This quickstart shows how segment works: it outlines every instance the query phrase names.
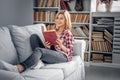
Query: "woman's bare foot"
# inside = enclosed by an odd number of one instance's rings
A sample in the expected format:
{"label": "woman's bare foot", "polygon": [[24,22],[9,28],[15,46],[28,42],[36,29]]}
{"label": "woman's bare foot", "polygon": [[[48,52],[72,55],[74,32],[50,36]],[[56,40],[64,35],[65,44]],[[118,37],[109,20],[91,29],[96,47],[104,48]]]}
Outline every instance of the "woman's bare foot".
{"label": "woman's bare foot", "polygon": [[18,70],[20,73],[24,71],[24,67],[22,65],[18,64],[17,66]]}

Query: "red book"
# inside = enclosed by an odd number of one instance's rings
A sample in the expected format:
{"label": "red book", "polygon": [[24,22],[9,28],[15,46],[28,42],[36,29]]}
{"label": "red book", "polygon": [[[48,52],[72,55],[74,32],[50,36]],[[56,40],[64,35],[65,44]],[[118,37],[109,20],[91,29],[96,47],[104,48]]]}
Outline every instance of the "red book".
{"label": "red book", "polygon": [[54,30],[50,31],[52,30],[43,32],[43,35],[45,39],[46,42],[47,40],[50,44],[51,45],[56,45],[57,43],[56,42],[57,38],[57,34],[56,31],[52,31]]}

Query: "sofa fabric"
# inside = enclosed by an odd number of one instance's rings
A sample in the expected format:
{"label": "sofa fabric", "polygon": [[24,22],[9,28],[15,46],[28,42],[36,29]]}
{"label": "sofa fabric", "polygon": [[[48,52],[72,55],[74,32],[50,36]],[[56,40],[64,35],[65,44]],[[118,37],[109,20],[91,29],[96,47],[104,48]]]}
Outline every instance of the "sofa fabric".
{"label": "sofa fabric", "polygon": [[[25,79],[26,80],[63,80],[64,78],[63,71],[60,69],[31,69],[33,70],[28,70],[24,72],[21,74]],[[33,75],[33,73],[34,73],[34,74]]]}
{"label": "sofa fabric", "polygon": [[29,39],[32,34],[36,34],[40,37],[43,42],[44,40],[42,33],[42,29],[41,26],[46,26],[43,24],[36,24],[36,26],[35,24],[33,28],[33,25],[23,26],[18,26],[14,25],[8,26],[10,30],[12,37],[13,41],[18,52],[20,62],[22,62],[28,58],[32,53],[32,51],[30,43],[30,39]]}
{"label": "sofa fabric", "polygon": [[[29,39],[32,34],[38,34],[38,35],[44,42],[44,38],[42,32],[42,27],[43,25],[45,31],[46,29],[44,24],[36,24],[34,25],[22,26],[18,26],[12,25],[5,27],[1,27],[0,30],[0,38],[1,36],[0,43],[0,66],[1,64],[0,71],[0,80],[85,80],[85,73],[84,68],[83,55],[85,50],[85,46],[86,44],[84,40],[75,40],[74,51],[76,52],[74,52],[72,60],[68,62],[52,64],[45,64],[40,60],[38,64],[33,68],[28,69],[25,71],[21,73],[19,73],[16,69],[16,67],[11,65],[11,64],[15,64],[23,61],[32,54],[32,50],[31,48]],[[10,51],[7,51],[8,50]],[[3,65],[5,66],[2,66]]]}
{"label": "sofa fabric", "polygon": [[13,65],[9,63],[2,60],[0,60],[0,69],[13,72],[18,72],[17,66],[15,65]]}
{"label": "sofa fabric", "polygon": [[9,30],[7,27],[0,27],[0,60],[3,60],[9,63],[13,64],[17,64],[18,62],[18,58],[17,53],[11,38]]}
{"label": "sofa fabric", "polygon": [[[84,54],[80,54],[80,53],[84,53],[86,46],[86,42],[83,40],[77,40],[76,38],[74,46],[74,50],[75,48],[73,56],[78,55],[80,55],[81,58],[84,62]],[[80,46],[80,44],[81,44],[81,45]]]}
{"label": "sofa fabric", "polygon": [[0,69],[0,80],[25,80],[24,77],[20,75],[20,73],[13,72],[9,71],[3,70]]}
{"label": "sofa fabric", "polygon": [[80,56],[74,56],[72,60],[66,63],[50,64],[48,64],[42,68],[51,69],[51,68],[54,69],[52,68],[57,69],[62,69],[64,74],[65,79],[67,77],[71,74],[76,70],[78,66],[82,64],[82,59],[81,61]]}

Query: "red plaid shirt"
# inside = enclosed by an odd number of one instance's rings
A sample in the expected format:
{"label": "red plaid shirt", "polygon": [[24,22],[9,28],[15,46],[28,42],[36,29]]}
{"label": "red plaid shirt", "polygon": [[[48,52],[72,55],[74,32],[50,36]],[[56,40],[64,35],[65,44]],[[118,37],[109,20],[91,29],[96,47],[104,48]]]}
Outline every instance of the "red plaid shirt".
{"label": "red plaid shirt", "polygon": [[74,50],[73,49],[74,42],[74,38],[72,34],[69,30],[63,30],[63,32],[59,35],[59,39],[62,40],[63,44],[67,49],[67,52],[65,52],[57,45],[55,45],[55,49],[58,51],[62,51],[67,57],[69,61],[70,60],[72,59],[72,54]]}

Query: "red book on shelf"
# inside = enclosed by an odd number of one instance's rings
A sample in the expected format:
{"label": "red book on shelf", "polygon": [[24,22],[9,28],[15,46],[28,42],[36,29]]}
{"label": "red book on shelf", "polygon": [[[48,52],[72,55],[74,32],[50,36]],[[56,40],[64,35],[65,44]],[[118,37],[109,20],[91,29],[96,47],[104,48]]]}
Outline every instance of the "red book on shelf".
{"label": "red book on shelf", "polygon": [[46,42],[47,40],[50,44],[51,45],[56,45],[57,43],[56,42],[57,38],[57,34],[56,31],[51,30],[43,32],[43,35],[45,39]]}

